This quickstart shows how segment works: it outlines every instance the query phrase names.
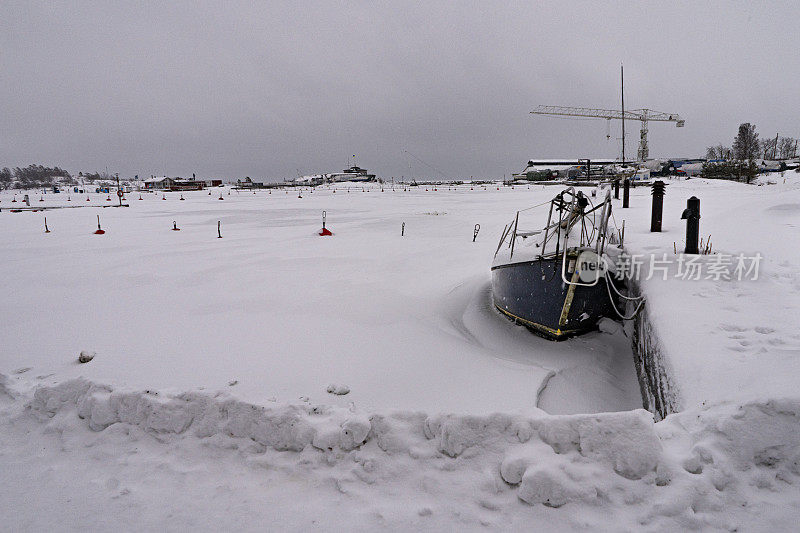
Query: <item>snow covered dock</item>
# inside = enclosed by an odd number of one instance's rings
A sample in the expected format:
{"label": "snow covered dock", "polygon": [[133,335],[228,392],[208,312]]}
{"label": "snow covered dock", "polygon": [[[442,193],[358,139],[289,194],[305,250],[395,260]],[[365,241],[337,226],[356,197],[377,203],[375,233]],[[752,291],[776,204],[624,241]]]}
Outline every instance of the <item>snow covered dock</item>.
{"label": "snow covered dock", "polygon": [[[800,174],[788,172],[783,176],[777,173],[760,177],[761,187],[708,180],[669,181],[665,200],[663,233],[649,233],[650,205],[649,188],[633,189],[630,209],[616,211],[616,217],[626,219],[626,248],[639,259],[640,289],[647,299],[644,321],[640,323],[641,342],[648,344],[651,368],[644,380],[652,380],[651,403],[664,406],[662,414],[723,402],[791,397],[797,394],[800,375],[800,275]],[[710,235],[712,252],[692,262],[681,256],[684,248],[685,222],[679,218],[690,196],[701,199],[700,233],[706,242]]]}

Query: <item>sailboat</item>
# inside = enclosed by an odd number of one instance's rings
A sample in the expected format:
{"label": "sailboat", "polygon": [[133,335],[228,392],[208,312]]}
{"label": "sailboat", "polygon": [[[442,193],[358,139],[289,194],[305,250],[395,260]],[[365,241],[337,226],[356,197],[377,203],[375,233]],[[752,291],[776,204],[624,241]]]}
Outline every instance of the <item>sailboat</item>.
{"label": "sailboat", "polygon": [[[619,269],[623,263],[623,243],[624,233],[610,226],[612,207],[610,187],[601,188],[598,204],[572,186],[560,192],[548,202],[518,211],[512,221],[505,226],[496,250],[491,268],[493,301],[496,308],[505,315],[548,339],[561,340],[595,329],[600,319],[605,317],[631,319],[644,303],[642,298],[625,296],[622,292],[625,272]],[[525,219],[550,204],[546,224],[525,229]],[[631,301],[636,305],[632,315],[627,316],[623,313]],[[623,125],[623,165],[624,161],[624,129]]]}
{"label": "sailboat", "polygon": [[623,311],[627,300],[637,300],[622,295],[622,283],[617,274],[622,252],[621,234],[609,225],[611,210],[610,190],[606,190],[603,200],[594,205],[586,195],[570,187],[561,191],[550,201],[535,207],[542,208],[549,203],[549,212],[546,225],[532,230],[520,226],[520,219],[535,211],[531,208],[517,212],[514,218],[504,229],[491,266],[493,303],[500,312],[547,338],[559,341],[595,329],[601,317],[626,318]]}

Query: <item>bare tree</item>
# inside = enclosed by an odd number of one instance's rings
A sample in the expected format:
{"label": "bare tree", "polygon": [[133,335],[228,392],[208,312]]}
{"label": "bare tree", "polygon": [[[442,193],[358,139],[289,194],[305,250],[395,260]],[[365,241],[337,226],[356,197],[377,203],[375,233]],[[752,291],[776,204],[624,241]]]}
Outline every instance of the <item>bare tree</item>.
{"label": "bare tree", "polygon": [[708,146],[706,154],[706,159],[713,160],[729,160],[732,156],[731,149],[721,144],[718,145],[709,147]]}
{"label": "bare tree", "polygon": [[781,137],[778,144],[778,157],[781,159],[790,159],[796,157],[796,152],[797,140],[793,138],[789,137]]}
{"label": "bare tree", "polygon": [[760,148],[760,155],[762,159],[771,159],[775,157],[776,140],[772,138],[768,139],[764,139],[759,142]]}
{"label": "bare tree", "polygon": [[7,189],[11,188],[13,181],[13,175],[10,169],[6,167],[0,170],[0,190]]}

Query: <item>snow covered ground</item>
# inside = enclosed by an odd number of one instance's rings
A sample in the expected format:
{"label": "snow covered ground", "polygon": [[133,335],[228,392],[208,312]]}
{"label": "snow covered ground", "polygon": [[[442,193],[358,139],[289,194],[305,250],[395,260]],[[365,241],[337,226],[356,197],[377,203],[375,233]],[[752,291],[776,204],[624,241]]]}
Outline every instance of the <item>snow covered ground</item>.
{"label": "snow covered ground", "polygon": [[[663,234],[649,234],[649,189],[634,189],[631,209],[614,213],[626,219],[626,243],[634,253],[671,253],[684,234],[679,215],[691,193],[702,198],[701,232],[713,234],[714,248],[731,253],[760,251],[765,257],[760,282],[650,281],[643,284],[665,351],[671,355],[684,411],[657,424],[641,406],[628,339],[621,333],[595,333],[558,344],[540,339],[498,315],[491,307],[488,266],[502,228],[516,210],[547,200],[559,190],[552,187],[370,189],[253,193],[180,193],[129,195],[130,208],[83,208],[9,214],[11,195],[0,193],[0,275],[4,283],[0,363],[0,508],[4,529],[187,530],[517,529],[668,530],[703,528],[769,531],[791,529],[800,515],[800,398],[791,385],[795,369],[798,251],[789,247],[800,219],[799,179],[787,173],[787,182],[760,187],[696,180],[672,183],[667,190]],[[104,195],[66,199],[62,193],[31,205],[107,205]],[[333,237],[316,236],[324,209]],[[81,349],[98,353],[88,364],[76,363]],[[344,396],[327,393],[330,384],[351,389]],[[97,213],[107,234],[94,236]],[[475,223],[482,225],[475,243],[471,242]]]}

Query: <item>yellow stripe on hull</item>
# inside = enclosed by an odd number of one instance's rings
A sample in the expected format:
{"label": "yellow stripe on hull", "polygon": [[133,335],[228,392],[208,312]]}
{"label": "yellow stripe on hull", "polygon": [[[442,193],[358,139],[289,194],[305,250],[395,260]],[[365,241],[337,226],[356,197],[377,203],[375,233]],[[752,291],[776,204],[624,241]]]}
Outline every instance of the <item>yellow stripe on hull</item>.
{"label": "yellow stripe on hull", "polygon": [[583,330],[577,330],[573,329],[569,330],[554,329],[547,326],[530,321],[515,315],[503,309],[496,304],[495,307],[502,313],[511,318],[520,322],[528,327],[532,328],[537,331],[543,333],[556,340],[562,340],[583,332]]}

